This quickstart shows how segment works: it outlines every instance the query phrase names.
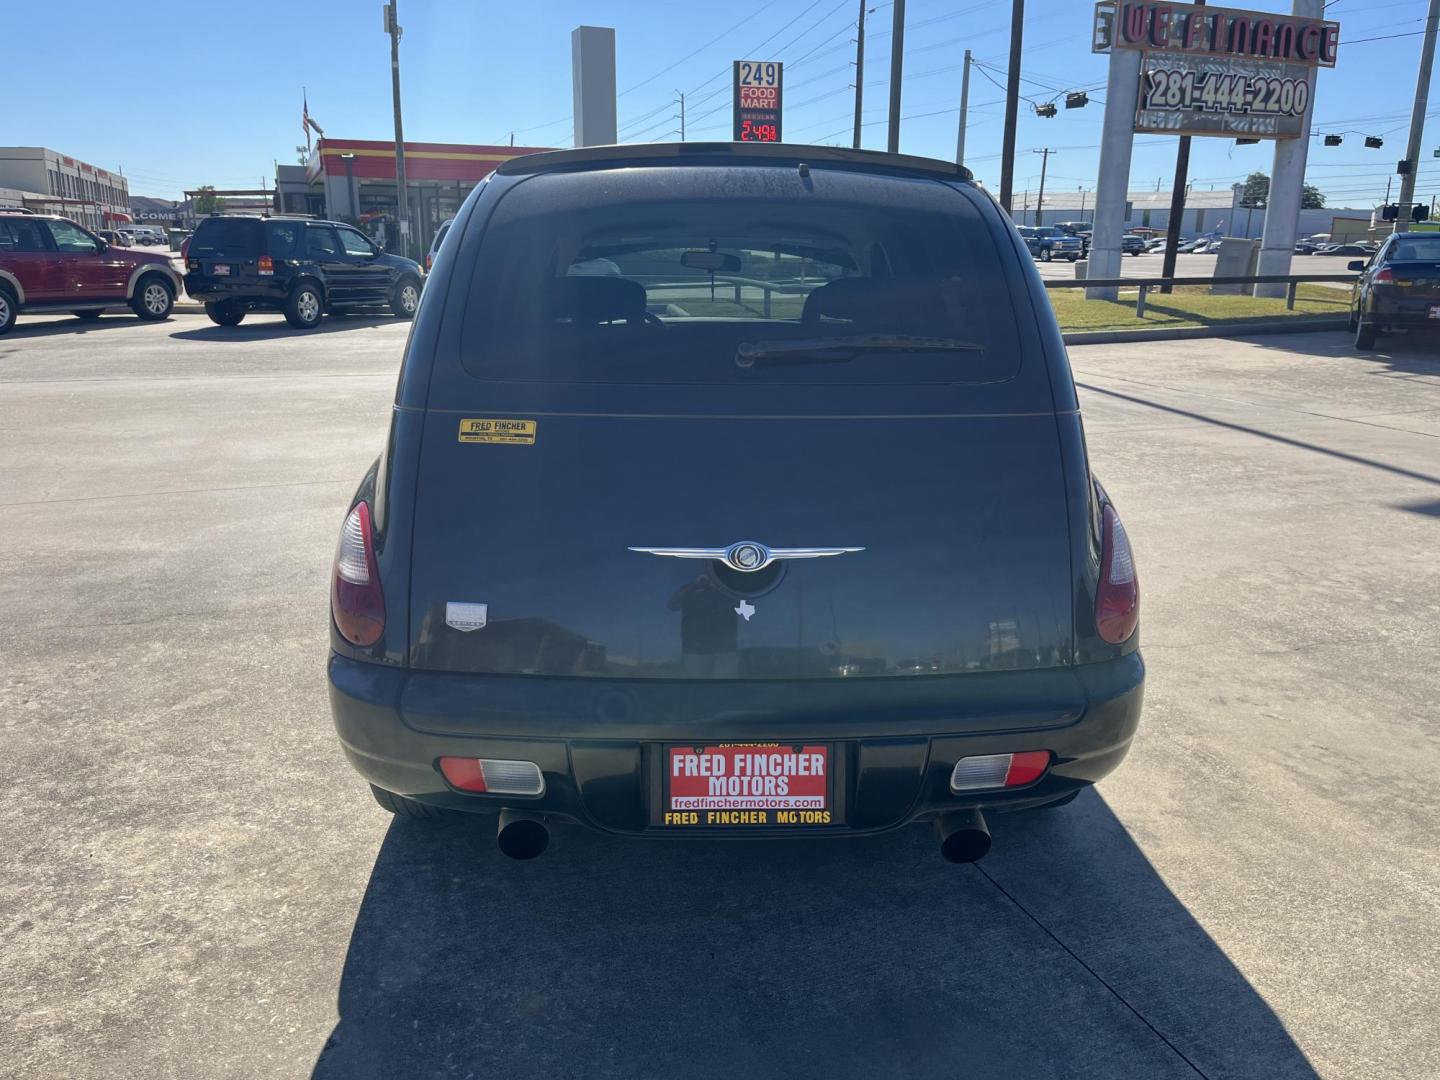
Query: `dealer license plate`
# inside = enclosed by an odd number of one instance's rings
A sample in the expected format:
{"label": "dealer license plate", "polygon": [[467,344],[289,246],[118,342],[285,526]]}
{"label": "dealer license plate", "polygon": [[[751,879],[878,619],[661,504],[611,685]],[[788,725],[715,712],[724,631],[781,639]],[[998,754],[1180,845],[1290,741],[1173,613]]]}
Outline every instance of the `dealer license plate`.
{"label": "dealer license plate", "polygon": [[227,264],[214,264],[212,267],[212,272],[214,276],[229,276],[231,273],[231,267]]}
{"label": "dealer license plate", "polygon": [[1440,305],[1431,305],[1428,310],[1428,317],[1431,319],[1440,319]]}
{"label": "dealer license plate", "polygon": [[831,746],[822,744],[731,743],[710,745],[671,745],[664,747],[663,825],[701,827],[810,826],[832,823]]}

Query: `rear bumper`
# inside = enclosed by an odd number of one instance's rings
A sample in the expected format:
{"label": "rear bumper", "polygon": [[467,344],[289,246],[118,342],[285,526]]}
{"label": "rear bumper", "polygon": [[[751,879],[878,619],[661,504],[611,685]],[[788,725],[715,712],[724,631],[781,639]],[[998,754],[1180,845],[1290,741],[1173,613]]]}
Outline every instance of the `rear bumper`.
{"label": "rear bumper", "polygon": [[283,284],[268,282],[239,281],[231,282],[207,276],[187,274],[184,279],[186,293],[191,297],[202,302],[210,303],[232,300],[248,307],[280,307],[286,300],[287,290]]}
{"label": "rear bumper", "polygon": [[[753,682],[699,685],[668,680],[615,680],[438,674],[385,667],[331,654],[328,669],[331,710],[345,754],[359,773],[378,787],[438,806],[485,813],[508,806],[625,835],[674,835],[685,832],[755,832],[742,826],[666,828],[661,825],[661,752],[665,742],[767,741],[828,743],[833,764],[832,825],[769,828],[763,832],[847,835],[881,832],[967,806],[1007,811],[1045,804],[1102,778],[1122,762],[1139,722],[1145,668],[1138,652],[1102,664],[992,676],[934,676],[882,680],[895,697],[891,708],[765,707],[766,698],[804,700],[803,687]],[[545,777],[545,793],[535,798],[467,794],[450,789],[437,768],[441,755],[534,760]],[[948,790],[949,775],[960,756],[1049,749],[1054,764],[1040,780],[1026,788],[955,795]]]}
{"label": "rear bumper", "polygon": [[1440,318],[1429,317],[1432,309],[1440,310],[1440,296],[1420,298],[1404,298],[1384,296],[1377,291],[1373,297],[1370,310],[1363,315],[1363,321],[1368,325],[1383,327],[1427,328],[1440,330]]}

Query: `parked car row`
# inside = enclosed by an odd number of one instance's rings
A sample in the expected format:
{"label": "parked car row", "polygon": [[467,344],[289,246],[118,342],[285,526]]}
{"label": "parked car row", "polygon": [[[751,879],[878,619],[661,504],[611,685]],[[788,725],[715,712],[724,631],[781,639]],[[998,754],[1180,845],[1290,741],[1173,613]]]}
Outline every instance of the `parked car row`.
{"label": "parked car row", "polygon": [[183,278],[167,254],[137,250],[124,244],[125,229],[99,235],[63,217],[0,210],[0,335],[12,328],[19,314],[70,312],[82,319],[96,319],[107,309],[127,305],[141,320],[167,319],[181,290],[204,303],[209,318],[220,326],[235,326],[251,311],[281,311],[293,327],[314,329],[325,312],[386,310],[403,319],[414,317],[424,280],[419,263],[384,252],[358,230],[344,223],[298,218],[219,216],[203,220],[189,243]]}

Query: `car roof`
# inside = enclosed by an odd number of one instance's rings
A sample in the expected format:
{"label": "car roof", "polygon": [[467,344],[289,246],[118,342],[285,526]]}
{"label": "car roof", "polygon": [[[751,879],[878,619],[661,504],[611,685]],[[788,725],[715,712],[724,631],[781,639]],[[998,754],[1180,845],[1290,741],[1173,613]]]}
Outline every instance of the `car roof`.
{"label": "car roof", "polygon": [[974,182],[969,170],[953,162],[880,151],[782,143],[674,142],[631,145],[607,145],[521,155],[500,163],[495,172],[501,176],[522,175],[562,170],[605,169],[650,165],[683,164],[835,164],[861,167],[868,170]]}
{"label": "car roof", "polygon": [[304,223],[323,225],[349,226],[349,223],[298,215],[227,214],[211,215],[203,219],[200,224],[215,220],[233,220]]}

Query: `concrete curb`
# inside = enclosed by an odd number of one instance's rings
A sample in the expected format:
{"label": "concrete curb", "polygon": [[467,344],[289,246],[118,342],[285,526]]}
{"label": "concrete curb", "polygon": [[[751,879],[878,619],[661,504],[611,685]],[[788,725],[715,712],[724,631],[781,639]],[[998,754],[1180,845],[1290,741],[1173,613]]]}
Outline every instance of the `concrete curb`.
{"label": "concrete curb", "polygon": [[1107,344],[1130,342],[1181,340],[1203,338],[1227,338],[1274,334],[1332,331],[1344,331],[1348,329],[1348,317],[1336,318],[1285,318],[1262,322],[1223,324],[1211,326],[1185,327],[1164,327],[1147,330],[1082,331],[1062,333],[1066,345]]}

